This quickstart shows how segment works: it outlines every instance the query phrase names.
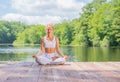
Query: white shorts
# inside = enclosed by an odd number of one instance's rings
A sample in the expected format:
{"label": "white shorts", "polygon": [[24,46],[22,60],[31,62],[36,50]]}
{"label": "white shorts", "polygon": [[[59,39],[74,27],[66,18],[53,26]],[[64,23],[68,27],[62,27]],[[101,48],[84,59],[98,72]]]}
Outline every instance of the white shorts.
{"label": "white shorts", "polygon": [[64,64],[66,60],[64,58],[60,57],[56,59],[55,59],[53,62],[52,57],[57,56],[59,55],[55,53],[44,53],[43,55],[39,56],[36,58],[36,62],[40,64],[45,64],[43,65],[48,64]]}

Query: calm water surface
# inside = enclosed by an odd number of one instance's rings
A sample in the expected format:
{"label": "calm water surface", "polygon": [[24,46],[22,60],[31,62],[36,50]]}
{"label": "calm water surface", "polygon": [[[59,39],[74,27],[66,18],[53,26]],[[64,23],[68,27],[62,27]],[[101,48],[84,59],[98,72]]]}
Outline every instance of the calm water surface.
{"label": "calm water surface", "polygon": [[[73,62],[88,62],[88,61],[92,62],[97,61],[97,62],[110,61],[120,61],[120,48],[115,48],[101,47],[103,48],[97,47],[89,47],[73,46],[60,46],[61,51],[66,55],[68,55],[70,57],[68,61]],[[0,45],[0,61],[33,61],[35,60],[31,57],[34,53],[35,55],[39,50],[40,49],[39,45],[35,45],[33,46],[29,45],[25,46],[22,46],[18,45],[20,46],[4,45]]]}

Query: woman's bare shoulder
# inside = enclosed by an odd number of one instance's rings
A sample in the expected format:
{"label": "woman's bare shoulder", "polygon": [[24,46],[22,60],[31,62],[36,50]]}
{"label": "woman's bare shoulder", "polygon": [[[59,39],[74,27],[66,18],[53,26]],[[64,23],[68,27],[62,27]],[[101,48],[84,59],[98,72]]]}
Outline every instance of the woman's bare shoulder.
{"label": "woman's bare shoulder", "polygon": [[39,40],[44,41],[44,38],[46,37],[43,37]]}

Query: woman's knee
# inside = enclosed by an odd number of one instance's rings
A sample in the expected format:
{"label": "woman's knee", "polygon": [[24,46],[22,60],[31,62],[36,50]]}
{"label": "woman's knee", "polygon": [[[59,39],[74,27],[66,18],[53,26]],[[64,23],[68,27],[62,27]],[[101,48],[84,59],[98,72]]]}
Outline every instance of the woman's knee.
{"label": "woman's knee", "polygon": [[35,59],[36,63],[41,64],[42,64],[40,59],[37,58]]}

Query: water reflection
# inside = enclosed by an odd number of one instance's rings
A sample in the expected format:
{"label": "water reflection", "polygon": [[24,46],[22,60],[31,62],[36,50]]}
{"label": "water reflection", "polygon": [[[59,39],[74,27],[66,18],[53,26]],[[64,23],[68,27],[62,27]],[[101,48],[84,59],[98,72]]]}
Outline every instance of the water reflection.
{"label": "water reflection", "polygon": [[116,48],[102,47],[88,47],[74,46],[68,46],[64,47],[61,47],[64,53],[70,56],[70,58],[71,56],[70,61],[85,62],[92,61],[90,62],[97,61],[99,62],[104,61],[120,61],[120,54],[119,54],[120,52],[120,48]]}
{"label": "water reflection", "polygon": [[[120,48],[114,48],[102,47],[104,48],[98,47],[89,47],[73,46],[60,46],[61,50],[64,54],[69,56],[70,57],[68,61],[77,62],[86,62],[91,61],[89,62],[99,61],[97,62],[106,61],[120,61],[120,57],[119,52],[120,54]],[[32,46],[34,45],[30,46],[32,45],[22,46],[8,46],[8,45],[6,46],[0,45],[0,61],[34,61],[32,57],[31,57],[32,55],[37,53],[38,52],[40,48],[39,45],[36,45]]]}

